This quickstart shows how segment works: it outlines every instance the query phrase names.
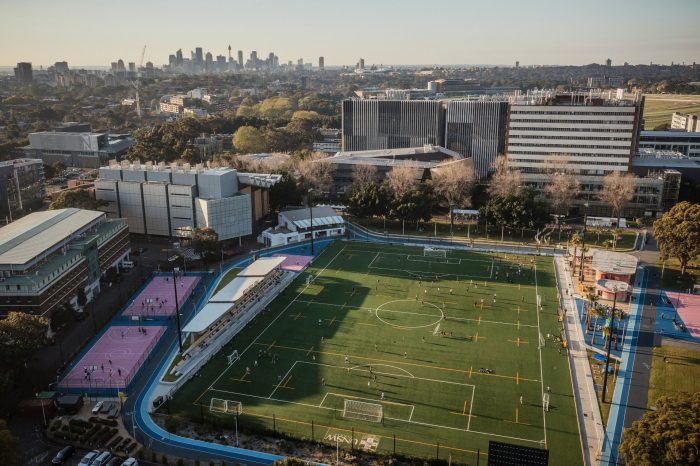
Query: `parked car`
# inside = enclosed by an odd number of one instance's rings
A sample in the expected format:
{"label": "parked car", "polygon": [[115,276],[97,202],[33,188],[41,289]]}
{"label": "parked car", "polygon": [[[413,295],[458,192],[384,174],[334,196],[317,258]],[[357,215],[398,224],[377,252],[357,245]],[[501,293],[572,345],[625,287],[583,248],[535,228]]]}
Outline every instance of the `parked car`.
{"label": "parked car", "polygon": [[89,465],[92,466],[104,466],[109,462],[112,457],[111,453],[107,452],[103,452],[99,454],[99,456]]}
{"label": "parked car", "polygon": [[96,458],[100,455],[100,451],[98,450],[92,450],[83,457],[80,462],[78,466],[90,466]]}
{"label": "parked car", "polygon": [[98,401],[95,405],[92,410],[92,414],[99,414],[104,404],[104,402],[102,401]]}
{"label": "parked car", "polygon": [[122,459],[118,457],[114,456],[109,461],[105,466],[119,466],[124,463],[122,463]]}
{"label": "parked car", "polygon": [[75,452],[75,447],[68,445],[58,452],[52,460],[52,464],[58,465],[62,464],[71,457],[72,457]]}
{"label": "parked car", "polygon": [[119,407],[115,407],[111,410],[110,410],[107,416],[109,419],[113,419],[117,417],[119,415],[120,409]]}
{"label": "parked car", "polygon": [[115,404],[113,403],[105,403],[102,407],[101,411],[99,412],[104,413],[108,413],[114,408]]}
{"label": "parked car", "polygon": [[128,457],[122,464],[122,466],[138,466],[138,462],[135,458],[131,457]]}

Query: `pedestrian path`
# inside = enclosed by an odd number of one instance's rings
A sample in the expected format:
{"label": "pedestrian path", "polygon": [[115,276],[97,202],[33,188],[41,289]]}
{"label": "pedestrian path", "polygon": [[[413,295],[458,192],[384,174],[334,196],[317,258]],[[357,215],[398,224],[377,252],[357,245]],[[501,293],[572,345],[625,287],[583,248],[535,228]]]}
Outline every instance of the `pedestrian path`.
{"label": "pedestrian path", "polygon": [[569,350],[568,354],[572,377],[573,392],[575,397],[579,427],[582,444],[584,462],[586,466],[598,464],[598,454],[601,448],[604,432],[602,420],[595,392],[591,370],[586,350],[585,337],[577,320],[577,309],[573,294],[573,285],[570,272],[564,258],[560,256],[554,258],[559,293],[563,300],[564,320],[564,326]]}

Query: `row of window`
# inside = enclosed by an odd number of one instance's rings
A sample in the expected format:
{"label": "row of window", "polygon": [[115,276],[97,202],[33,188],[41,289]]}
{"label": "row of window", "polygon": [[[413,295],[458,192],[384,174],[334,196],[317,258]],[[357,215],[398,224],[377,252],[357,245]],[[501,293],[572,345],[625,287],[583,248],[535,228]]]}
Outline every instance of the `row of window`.
{"label": "row of window", "polygon": [[605,141],[624,141],[628,142],[632,139],[628,137],[602,137],[580,136],[565,136],[543,135],[531,135],[510,134],[508,139],[540,139],[563,140],[568,140]]}
{"label": "row of window", "polygon": [[610,125],[615,124],[632,125],[634,122],[627,120],[583,120],[577,119],[573,120],[567,119],[537,119],[515,118],[510,118],[511,123],[517,122],[518,123],[539,123],[568,124],[601,124]]}
{"label": "row of window", "polygon": [[535,114],[544,115],[579,115],[616,116],[627,116],[634,115],[634,111],[624,112],[616,112],[582,111],[586,108],[584,107],[573,110],[554,110],[556,109],[539,111],[533,110],[511,110],[510,114],[531,115]]}
{"label": "row of window", "polygon": [[[624,163],[614,162],[590,161],[580,161],[576,160],[569,163],[568,166],[587,165],[605,165],[625,167],[628,165]],[[523,159],[511,158],[509,155],[509,161],[516,163],[539,164],[545,164],[551,162],[548,160],[539,160]]]}
{"label": "row of window", "polygon": [[522,143],[518,142],[513,144],[509,144],[510,147],[548,147],[564,149],[576,148],[589,149],[600,149],[621,150],[625,150],[629,151],[629,148],[622,147],[618,146],[596,145],[584,144],[558,144],[536,143]]}
{"label": "row of window", "polygon": [[606,133],[624,133],[631,134],[631,129],[601,128],[588,128],[574,127],[558,128],[554,127],[550,128],[544,128],[540,126],[534,127],[509,127],[509,131],[518,131],[549,132],[583,132]]}

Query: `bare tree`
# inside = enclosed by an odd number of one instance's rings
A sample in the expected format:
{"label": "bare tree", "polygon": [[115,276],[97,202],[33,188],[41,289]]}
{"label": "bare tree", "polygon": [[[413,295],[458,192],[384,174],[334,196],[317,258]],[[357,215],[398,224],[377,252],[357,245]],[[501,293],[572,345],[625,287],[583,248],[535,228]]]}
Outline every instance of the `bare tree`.
{"label": "bare tree", "polygon": [[491,178],[488,190],[489,194],[493,197],[499,197],[504,198],[519,192],[522,184],[522,181],[520,172],[512,168],[506,156],[502,155],[497,157],[493,165],[494,172]]}
{"label": "bare tree", "polygon": [[353,167],[353,187],[363,186],[362,185],[368,182],[375,182],[377,179],[377,169],[374,165],[358,164]]}
{"label": "bare tree", "polygon": [[473,168],[464,161],[458,161],[440,165],[432,170],[432,179],[433,189],[436,194],[447,202],[450,210],[450,218],[451,230],[453,226],[453,209],[456,207],[465,207],[471,205],[471,194],[475,183],[474,172]]}
{"label": "bare tree", "polygon": [[[573,173],[568,168],[568,157],[560,156],[551,159],[546,168],[551,180],[544,188],[544,193],[550,201],[554,210],[558,215],[562,216],[566,215],[580,188],[580,184]],[[557,222],[559,229],[559,234],[561,234],[561,223],[558,217]]]}
{"label": "bare tree", "polygon": [[619,226],[622,210],[626,204],[633,199],[635,190],[635,176],[629,173],[623,173],[616,171],[604,177],[602,188],[598,194],[598,198],[603,202],[611,206],[613,212],[617,218],[617,225]]}
{"label": "bare tree", "polygon": [[411,164],[401,164],[393,167],[391,171],[386,176],[385,181],[389,189],[396,198],[401,197],[408,192],[415,188],[417,184],[416,170]]}
{"label": "bare tree", "polygon": [[300,184],[307,190],[312,189],[318,193],[325,192],[329,190],[332,180],[333,167],[325,155],[318,153],[313,153],[303,159],[299,160],[295,163],[294,170],[295,177]]}

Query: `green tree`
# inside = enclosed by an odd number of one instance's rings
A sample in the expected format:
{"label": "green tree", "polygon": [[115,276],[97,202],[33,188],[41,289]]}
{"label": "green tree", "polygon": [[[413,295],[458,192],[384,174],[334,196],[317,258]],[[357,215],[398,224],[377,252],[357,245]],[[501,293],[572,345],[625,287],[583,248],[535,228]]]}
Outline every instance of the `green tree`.
{"label": "green tree", "polygon": [[523,231],[524,229],[535,230],[542,227],[546,224],[547,218],[544,208],[535,201],[535,191],[531,188],[519,189],[518,192],[505,195],[505,197],[500,196],[492,197],[480,210],[480,218],[489,223],[498,225],[504,230],[510,232]]}
{"label": "green tree", "polygon": [[640,420],[634,422],[632,427],[623,430],[622,440],[619,451],[626,464],[638,466],[667,466],[696,465],[700,463],[700,391],[692,394],[683,393],[670,397],[660,397],[656,402],[656,411],[647,411]]}
{"label": "green tree", "polygon": [[265,140],[261,131],[254,127],[250,126],[242,126],[233,134],[233,144],[237,152],[246,153],[255,153],[264,152],[266,149]]}
{"label": "green tree", "polygon": [[107,202],[95,199],[90,192],[84,189],[75,189],[62,192],[49,206],[50,211],[51,210],[70,208],[75,208],[91,210],[97,210],[101,207],[107,205]]}
{"label": "green tree", "polygon": [[453,227],[453,222],[454,218],[453,211],[454,207],[465,207],[471,205],[471,195],[474,185],[474,172],[471,166],[461,161],[457,161],[441,165],[432,170],[432,183],[434,192],[439,199],[447,204],[450,212],[450,218],[451,230]]}
{"label": "green tree", "polygon": [[0,464],[13,466],[18,464],[16,454],[17,440],[8,428],[5,419],[0,419]]}
{"label": "green tree", "polygon": [[270,189],[269,198],[271,209],[278,211],[289,205],[301,205],[303,198],[303,192],[289,173],[290,172],[283,172],[281,180]]}
{"label": "green tree", "polygon": [[431,186],[427,184],[418,184],[415,188],[405,192],[399,196],[395,196],[391,208],[391,215],[396,218],[415,223],[417,229],[420,221],[428,221],[432,218],[433,195]]}
{"label": "green tree", "polygon": [[206,227],[199,229],[195,229],[193,234],[192,243],[193,250],[203,259],[208,260],[219,256],[220,250],[219,237],[214,229]]}
{"label": "green tree", "polygon": [[389,194],[385,188],[372,181],[366,181],[358,186],[354,187],[353,191],[348,203],[349,211],[352,215],[361,218],[366,218],[374,216],[387,215],[387,207],[389,204]]}
{"label": "green tree", "polygon": [[677,204],[660,218],[654,222],[654,234],[663,258],[675,257],[681,265],[681,273],[684,274],[688,263],[700,254],[700,204],[692,204],[686,201]]}
{"label": "green tree", "polygon": [[42,317],[36,316],[22,312],[10,312],[5,319],[0,320],[0,358],[7,363],[16,363],[25,361],[33,351],[41,347],[46,339],[46,334],[48,327],[48,320]]}

